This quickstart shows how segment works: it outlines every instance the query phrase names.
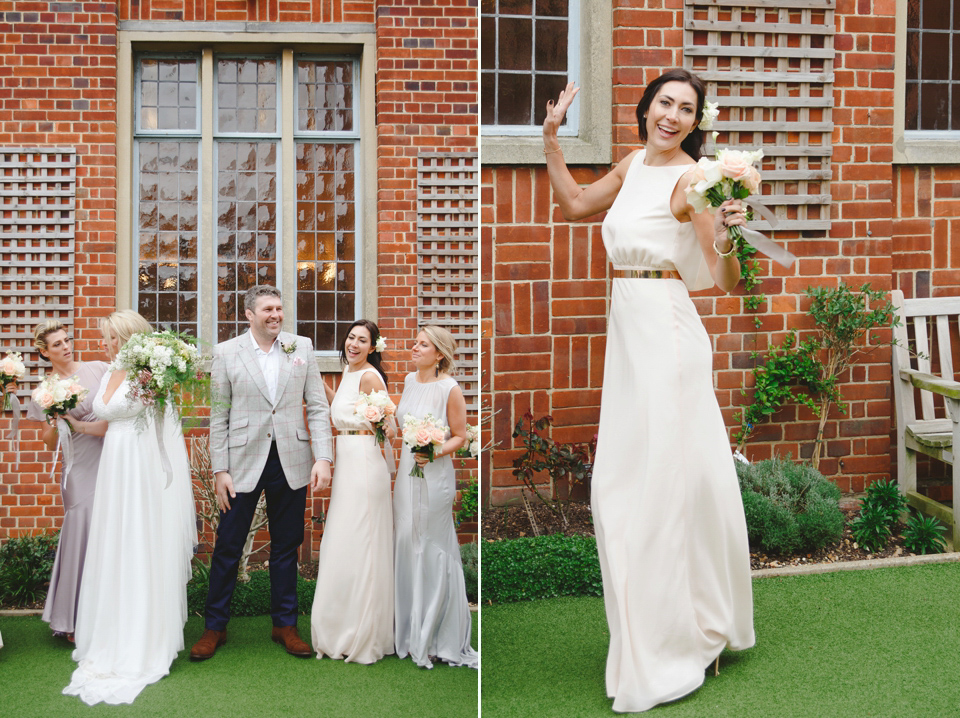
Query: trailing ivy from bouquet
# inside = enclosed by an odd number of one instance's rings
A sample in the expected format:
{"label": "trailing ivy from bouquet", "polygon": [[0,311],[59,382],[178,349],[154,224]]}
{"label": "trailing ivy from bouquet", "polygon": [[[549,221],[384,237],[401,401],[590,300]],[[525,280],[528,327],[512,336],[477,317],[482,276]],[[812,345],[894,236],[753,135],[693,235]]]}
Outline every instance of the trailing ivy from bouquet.
{"label": "trailing ivy from bouquet", "polygon": [[[697,213],[720,207],[726,201],[732,199],[740,200],[750,209],[757,211],[774,227],[777,219],[758,201],[751,198],[758,194],[762,176],[754,166],[763,156],[763,149],[752,151],[725,149],[716,151],[716,161],[705,157],[700,158],[694,171],[694,178],[687,190],[687,200]],[[735,225],[727,228],[728,237],[739,247],[744,241],[784,267],[790,267],[796,258],[792,253],[781,247],[759,232]],[[748,213],[747,220],[753,216]]]}

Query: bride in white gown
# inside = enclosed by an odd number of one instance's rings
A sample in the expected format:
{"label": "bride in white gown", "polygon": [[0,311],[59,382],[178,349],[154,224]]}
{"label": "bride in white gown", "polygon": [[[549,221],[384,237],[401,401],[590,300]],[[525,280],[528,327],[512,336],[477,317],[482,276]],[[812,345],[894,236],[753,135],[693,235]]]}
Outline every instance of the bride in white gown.
{"label": "bride in white gown", "polygon": [[[145,686],[167,675],[177,652],[183,648],[183,628],[187,615],[185,586],[191,575],[190,563],[197,536],[189,466],[179,422],[171,409],[163,419],[163,442],[174,473],[169,486],[161,468],[160,450],[153,418],[148,414],[146,428],[137,429],[137,418],[146,406],[127,397],[128,384],[121,371],[105,374],[94,403],[95,414],[109,422],[102,452],[76,623],[76,647],[72,657],[79,664],[63,694],[79,696],[85,703],[131,703]],[[100,326],[111,359],[132,334],[153,330],[139,314],[126,310],[111,314]]]}

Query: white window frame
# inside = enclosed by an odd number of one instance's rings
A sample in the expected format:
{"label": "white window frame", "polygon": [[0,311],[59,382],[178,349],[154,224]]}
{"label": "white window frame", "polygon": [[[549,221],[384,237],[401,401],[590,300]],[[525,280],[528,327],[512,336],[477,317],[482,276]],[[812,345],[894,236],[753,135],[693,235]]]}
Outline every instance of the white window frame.
{"label": "white window frame", "polygon": [[[569,79],[581,88],[567,116],[569,122],[557,132],[567,164],[609,164],[612,160],[612,15],[612,0],[570,0],[570,31],[568,35],[568,55],[571,67]],[[545,164],[541,128],[537,126],[481,125],[481,158],[484,165],[518,165]]]}
{"label": "white window frame", "polygon": [[960,131],[952,130],[939,131],[923,130],[906,130],[906,64],[907,42],[907,1],[896,3],[894,83],[893,152],[893,164],[960,164]]}
{"label": "white window frame", "polygon": [[[290,97],[283,97],[277,111],[281,143],[278,161],[282,198],[296,197],[295,172],[283,170],[295,166],[296,140],[355,141],[355,267],[356,315],[377,321],[376,172],[375,83],[376,30],[372,23],[342,24],[327,30],[320,25],[305,33],[300,24],[276,24],[270,32],[244,32],[245,23],[196,23],[122,22],[118,38],[118,102],[117,155],[118,159],[117,266],[116,299],[118,308],[137,308],[135,239],[136,213],[134,130],[134,111],[124,112],[122,108],[134,108],[136,58],[142,55],[184,56],[199,53],[201,58],[198,110],[201,114],[200,198],[198,286],[213,294],[200,294],[198,333],[202,342],[216,343],[216,287],[215,260],[212,248],[215,244],[215,188],[210,181],[214,165],[213,114],[204,117],[202,107],[214,107],[214,84],[202,80],[213,76],[215,55],[235,54],[237,47],[248,47],[254,56],[277,54],[280,64],[279,85],[295,87]],[[294,133],[296,114],[295,70],[297,59],[354,59],[354,128],[352,132]],[[296,257],[296,202],[283,200],[278,207],[277,283],[284,296],[285,331],[296,332],[296,271],[284,265],[284,258]],[[339,353],[335,350],[315,353],[321,371],[340,371]]]}

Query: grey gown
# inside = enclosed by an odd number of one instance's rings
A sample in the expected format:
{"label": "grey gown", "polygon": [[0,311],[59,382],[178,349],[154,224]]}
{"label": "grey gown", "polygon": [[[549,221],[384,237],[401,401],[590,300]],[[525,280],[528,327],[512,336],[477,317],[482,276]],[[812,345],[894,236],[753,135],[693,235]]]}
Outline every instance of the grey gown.
{"label": "grey gown", "polygon": [[[61,472],[61,491],[64,513],[59,541],[42,618],[56,632],[75,633],[75,620],[80,586],[90,527],[90,522],[101,452],[104,438],[76,433],[71,438],[75,458],[68,477]],[[79,383],[89,390],[83,401],[67,415],[82,421],[94,421],[98,418],[93,412],[93,402],[108,365],[103,361],[83,362],[76,373]],[[45,421],[46,417],[38,405],[31,401],[27,405],[27,418],[38,421]]]}
{"label": "grey gown", "polygon": [[[410,477],[410,473],[415,464],[411,450],[404,446],[399,464],[394,492],[395,556],[395,633],[396,653],[401,659],[409,654],[418,666],[432,668],[431,656],[451,664],[479,668],[479,656],[471,646],[471,621],[458,543],[451,512],[456,492],[454,466],[451,456],[445,456],[426,465],[423,478]],[[446,409],[448,397],[456,382],[451,378],[421,384],[413,373],[407,375],[396,415],[401,425],[408,413],[420,419],[429,413],[447,425]]]}

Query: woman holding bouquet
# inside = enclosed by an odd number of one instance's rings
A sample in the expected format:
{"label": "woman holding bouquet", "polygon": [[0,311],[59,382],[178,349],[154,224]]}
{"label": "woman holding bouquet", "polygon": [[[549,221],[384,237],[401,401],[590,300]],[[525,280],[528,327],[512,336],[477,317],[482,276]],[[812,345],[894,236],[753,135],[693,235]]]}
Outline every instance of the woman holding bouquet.
{"label": "woman holding bouquet", "polygon": [[[68,473],[64,464],[61,475],[61,491],[64,515],[42,619],[49,623],[53,632],[73,642],[79,593],[83,572],[99,465],[107,422],[98,419],[93,410],[93,402],[103,376],[107,370],[107,363],[100,361],[81,362],[74,358],[72,339],[63,325],[55,320],[48,320],[35,327],[34,345],[40,356],[52,365],[52,371],[62,379],[73,377],[87,390],[86,396],[63,417],[72,432],[62,440],[70,442],[72,458]],[[27,408],[27,418],[45,423],[40,436],[49,450],[55,450],[61,440],[56,418],[46,414],[36,402],[30,401]]]}
{"label": "woman holding bouquet", "polygon": [[[386,393],[387,376],[381,365],[383,345],[377,324],[361,318],[352,324],[341,344],[340,359],[345,366],[336,394],[325,385],[333,423],[337,431],[335,464],[331,495],[320,548],[317,584],[311,615],[312,645],[318,656],[370,664],[393,652],[393,522],[390,491],[390,475],[374,430],[392,421],[393,406]],[[368,416],[357,411],[362,394],[376,400],[386,411],[373,411]],[[390,427],[384,433],[389,437],[395,433]]]}
{"label": "woman holding bouquet", "polygon": [[410,417],[417,420],[433,415],[442,426],[449,426],[449,436],[433,447],[430,453],[413,452],[405,438],[394,489],[396,653],[401,659],[409,654],[417,665],[432,669],[432,661],[438,659],[455,666],[479,667],[479,656],[471,646],[471,622],[458,543],[452,516],[456,485],[452,456],[466,442],[466,404],[459,385],[449,374],[453,371],[456,342],[448,330],[436,326],[424,326],[418,335],[411,354],[416,371],[406,376],[396,414],[405,422]]}
{"label": "woman holding bouquet", "polygon": [[[86,703],[131,703],[145,686],[163,678],[183,644],[183,626],[187,618],[185,586],[191,575],[190,563],[196,539],[195,514],[186,448],[177,417],[169,406],[157,426],[157,418],[144,402],[131,396],[132,385],[124,372],[116,369],[105,375],[95,396],[93,410],[107,425],[91,521],[91,528],[79,601],[74,659],[79,664],[63,693],[78,696]],[[100,321],[107,354],[113,360],[133,334],[152,332],[150,324],[136,312],[122,309]],[[172,471],[169,476],[162,468],[165,454]]]}
{"label": "woman holding bouquet", "polygon": [[548,108],[543,130],[547,168],[557,202],[566,220],[580,219],[608,210],[601,229],[604,245],[614,267],[597,450],[593,472],[591,501],[602,573],[610,642],[606,668],[606,688],[616,712],[638,712],[685,695],[703,684],[705,671],[725,648],[744,649],[753,646],[752,595],[746,526],[731,450],[712,382],[712,345],[687,291],[714,286],[729,292],[739,282],[740,268],[727,228],[745,224],[739,201],[725,201],[716,213],[695,211],[686,196],[703,143],[704,84],[697,76],[676,68],[655,79],[645,90],[636,112],[643,149],[629,154],[609,174],[585,188],[578,186],[565,164],[556,132],[577,91],[572,84]]}

